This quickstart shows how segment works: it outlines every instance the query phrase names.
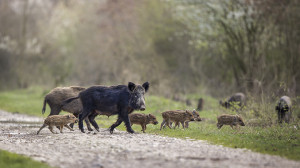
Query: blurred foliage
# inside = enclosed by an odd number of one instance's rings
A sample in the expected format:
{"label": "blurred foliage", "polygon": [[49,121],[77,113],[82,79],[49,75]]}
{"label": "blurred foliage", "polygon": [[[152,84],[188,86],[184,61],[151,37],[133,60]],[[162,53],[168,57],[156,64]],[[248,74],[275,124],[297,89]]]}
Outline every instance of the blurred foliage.
{"label": "blurred foliage", "polygon": [[151,92],[171,98],[175,96],[198,92],[218,96],[224,96],[236,92],[243,92],[249,95],[260,98],[264,95],[274,94],[278,97],[285,94],[295,98],[300,92],[299,86],[300,76],[298,69],[300,63],[299,51],[300,35],[300,28],[299,1],[295,0],[282,1],[278,0],[257,1],[251,0],[228,0],[224,1],[208,0],[178,0],[174,1],[160,0],[125,1],[115,0],[108,1],[104,0],[78,1],[66,0],[62,1],[16,0],[0,0],[0,89],[26,88],[32,85],[44,85],[49,88],[64,85],[82,85],[86,86],[98,84],[125,84],[129,81],[140,83],[149,81],[152,87]]}

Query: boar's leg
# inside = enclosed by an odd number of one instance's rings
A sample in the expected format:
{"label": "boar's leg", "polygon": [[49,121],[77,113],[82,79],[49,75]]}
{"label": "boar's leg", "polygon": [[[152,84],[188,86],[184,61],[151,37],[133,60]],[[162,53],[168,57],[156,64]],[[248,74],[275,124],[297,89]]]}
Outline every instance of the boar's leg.
{"label": "boar's leg", "polygon": [[142,128],[143,133],[145,133],[146,128],[147,128],[145,123],[144,125],[143,123]]}
{"label": "boar's leg", "polygon": [[69,125],[65,125],[65,127],[67,127],[70,131],[74,131]]}
{"label": "boar's leg", "polygon": [[47,126],[46,124],[42,124],[44,125],[37,131],[37,136],[41,130]]}
{"label": "boar's leg", "polygon": [[145,132],[144,129],[145,131],[144,124],[141,124],[142,130],[141,130],[144,134]]}
{"label": "boar's leg", "polygon": [[84,133],[85,133],[83,125],[83,119],[84,119],[91,114],[93,110],[87,107],[86,107],[84,108],[83,109],[83,110],[81,114],[79,114],[79,128],[83,134]]}
{"label": "boar's leg", "polygon": [[178,125],[179,128],[179,122],[175,122],[174,130]]}
{"label": "boar's leg", "polygon": [[64,125],[61,125],[60,128],[60,133],[63,133],[63,130],[62,132],[63,128]]}
{"label": "boar's leg", "polygon": [[223,125],[224,124],[217,123],[217,124],[218,129],[222,129],[221,128]]}
{"label": "boar's leg", "polygon": [[58,133],[53,131],[53,126],[49,125],[49,127],[48,127],[50,131],[54,134],[56,134]]}
{"label": "boar's leg", "polygon": [[[183,128],[184,130],[185,128],[185,122],[183,121],[182,120],[181,124]],[[179,127],[179,126],[178,125],[178,127]]]}
{"label": "boar's leg", "polygon": [[164,119],[161,124],[160,130],[163,128],[165,128],[165,125],[166,121]]}
{"label": "boar's leg", "polygon": [[185,128],[189,128],[189,122],[187,120],[185,123]]}
{"label": "boar's leg", "polygon": [[124,113],[121,112],[121,117],[124,122],[127,129],[127,132],[132,133],[134,133],[134,130],[131,128],[130,123],[129,117],[127,111],[126,113],[122,112]]}
{"label": "boar's leg", "polygon": [[166,119],[166,124],[171,130],[170,121],[169,119]]}
{"label": "boar's leg", "polygon": [[[88,117],[84,119],[86,124],[89,131],[93,131],[93,129],[91,127],[90,122],[92,121],[89,121]],[[95,127],[95,126],[94,125],[94,127]]]}
{"label": "boar's leg", "polygon": [[[99,127],[95,120],[95,118],[98,114],[95,112],[91,114],[88,116],[88,119],[97,131],[99,132]],[[90,124],[88,127],[89,127],[88,129],[89,131],[92,130],[90,131],[94,130],[90,128]],[[87,121],[87,118],[84,120]]]}
{"label": "boar's leg", "polygon": [[50,112],[49,116],[54,115],[58,115],[61,111],[61,110],[60,106],[56,105],[50,105],[51,112]]}
{"label": "boar's leg", "polygon": [[119,126],[122,122],[123,121],[118,115],[118,118],[116,122],[112,125],[111,126],[109,129],[110,129],[110,133],[112,134],[115,127]]}
{"label": "boar's leg", "polygon": [[278,123],[281,124],[282,123],[281,114],[281,110],[279,109],[277,114],[278,116]]}

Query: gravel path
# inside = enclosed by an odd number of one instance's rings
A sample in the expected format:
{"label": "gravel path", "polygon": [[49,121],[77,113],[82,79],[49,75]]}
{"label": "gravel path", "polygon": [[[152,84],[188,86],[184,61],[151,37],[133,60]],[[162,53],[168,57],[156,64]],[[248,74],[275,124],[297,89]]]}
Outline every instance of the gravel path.
{"label": "gravel path", "polygon": [[52,134],[47,128],[43,129],[38,136],[36,132],[42,124],[42,118],[4,112],[0,110],[0,148],[12,152],[29,156],[34,159],[40,161],[45,162],[52,166],[65,168],[80,167],[99,168],[103,167],[108,168],[122,168],[126,167],[135,168],[144,168],[163,167],[167,168],[182,167],[188,167],[190,168],[197,167],[265,167],[275,168],[276,167],[295,167],[300,168],[300,162],[292,161],[280,157],[261,154],[242,149],[234,149],[216,145],[211,145],[204,141],[185,140],[148,134],[129,134],[125,132],[116,130],[112,135],[105,129],[101,129],[99,133],[82,134],[77,127],[74,132],[64,129],[64,134]]}

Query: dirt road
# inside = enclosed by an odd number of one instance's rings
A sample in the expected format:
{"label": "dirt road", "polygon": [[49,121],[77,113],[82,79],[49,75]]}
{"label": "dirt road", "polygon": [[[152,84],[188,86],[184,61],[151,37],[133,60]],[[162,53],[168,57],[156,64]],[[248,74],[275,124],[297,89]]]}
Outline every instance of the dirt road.
{"label": "dirt road", "polygon": [[64,134],[53,134],[46,128],[41,131],[40,135],[36,135],[36,132],[42,124],[42,118],[4,112],[0,110],[0,148],[12,152],[29,156],[34,159],[40,161],[45,162],[52,166],[65,168],[84,167],[98,168],[102,167],[109,168],[127,167],[134,168],[163,167],[167,168],[184,167],[246,167],[300,167],[300,162],[292,161],[276,156],[265,155],[242,149],[234,149],[216,145],[211,145],[204,141],[185,140],[148,134],[129,134],[125,132],[116,130],[114,134],[110,134],[106,129],[101,129],[99,133],[82,134],[77,127],[74,132],[64,129]]}

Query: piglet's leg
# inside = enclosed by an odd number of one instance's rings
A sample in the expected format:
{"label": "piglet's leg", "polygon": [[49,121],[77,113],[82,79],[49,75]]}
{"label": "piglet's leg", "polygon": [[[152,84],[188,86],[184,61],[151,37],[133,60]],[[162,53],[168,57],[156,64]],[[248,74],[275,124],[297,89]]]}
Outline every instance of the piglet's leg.
{"label": "piglet's leg", "polygon": [[57,133],[53,131],[53,126],[50,126],[48,127],[50,131],[54,134],[58,134]]}
{"label": "piglet's leg", "polygon": [[65,125],[65,128],[66,126],[69,130],[74,131],[69,125]]}
{"label": "piglet's leg", "polygon": [[62,131],[64,125],[61,125],[60,128],[60,133],[64,133]]}
{"label": "piglet's leg", "polygon": [[37,136],[41,130],[47,126],[46,124],[42,124],[44,125],[37,131]]}

